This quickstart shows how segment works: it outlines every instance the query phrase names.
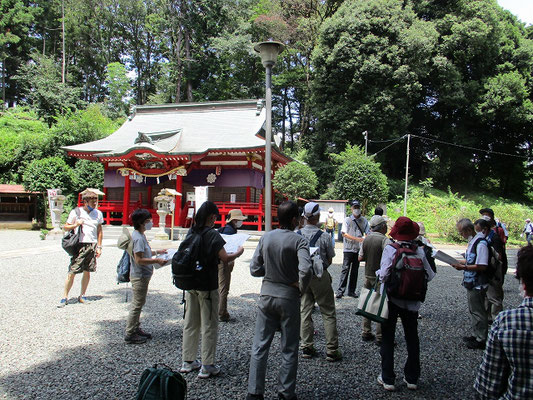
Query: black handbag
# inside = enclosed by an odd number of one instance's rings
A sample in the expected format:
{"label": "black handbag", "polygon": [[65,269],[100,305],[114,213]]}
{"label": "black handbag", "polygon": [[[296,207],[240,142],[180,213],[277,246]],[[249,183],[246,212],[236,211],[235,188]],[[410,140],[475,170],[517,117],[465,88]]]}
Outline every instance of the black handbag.
{"label": "black handbag", "polygon": [[[62,247],[71,257],[76,256],[79,251],[80,245],[81,229],[81,225],[77,229],[73,229],[67,232],[62,239]],[[79,219],[80,215],[79,208],[76,208],[76,213]]]}

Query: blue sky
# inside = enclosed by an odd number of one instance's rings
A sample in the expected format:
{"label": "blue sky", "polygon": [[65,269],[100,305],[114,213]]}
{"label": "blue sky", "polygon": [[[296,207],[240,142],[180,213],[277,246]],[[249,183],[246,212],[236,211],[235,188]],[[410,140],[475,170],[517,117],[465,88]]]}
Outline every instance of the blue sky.
{"label": "blue sky", "polygon": [[529,25],[533,23],[533,0],[498,0],[498,4],[504,8],[510,11],[515,15],[523,22]]}

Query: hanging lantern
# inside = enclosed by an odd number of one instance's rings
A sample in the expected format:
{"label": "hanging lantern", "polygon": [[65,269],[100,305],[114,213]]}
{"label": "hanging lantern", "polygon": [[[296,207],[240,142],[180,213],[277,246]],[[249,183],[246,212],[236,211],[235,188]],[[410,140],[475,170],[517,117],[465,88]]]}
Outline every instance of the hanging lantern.
{"label": "hanging lantern", "polygon": [[215,171],[215,173],[218,177],[221,173],[221,171],[222,167],[219,165],[220,166],[216,166]]}

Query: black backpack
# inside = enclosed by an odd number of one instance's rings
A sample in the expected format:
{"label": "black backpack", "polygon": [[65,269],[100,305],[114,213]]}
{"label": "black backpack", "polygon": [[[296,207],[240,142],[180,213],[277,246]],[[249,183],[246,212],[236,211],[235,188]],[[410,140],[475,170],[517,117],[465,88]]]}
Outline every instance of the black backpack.
{"label": "black backpack", "polygon": [[417,248],[416,244],[406,245],[401,245],[397,243],[389,244],[397,250],[391,267],[385,281],[387,293],[390,297],[407,300],[424,302],[426,296],[428,279],[422,258],[417,253]]}
{"label": "black backpack", "polygon": [[183,290],[198,290],[208,279],[208,270],[205,257],[201,251],[203,238],[204,234],[212,228],[204,228],[200,234],[193,229],[190,230],[186,237],[180,245],[172,260],[172,270],[173,282],[176,287]]}
{"label": "black backpack", "polygon": [[138,400],[181,400],[186,399],[187,389],[187,383],[180,373],[172,371],[169,367],[157,368],[157,364],[151,368],[147,368],[142,374],[136,398]]}

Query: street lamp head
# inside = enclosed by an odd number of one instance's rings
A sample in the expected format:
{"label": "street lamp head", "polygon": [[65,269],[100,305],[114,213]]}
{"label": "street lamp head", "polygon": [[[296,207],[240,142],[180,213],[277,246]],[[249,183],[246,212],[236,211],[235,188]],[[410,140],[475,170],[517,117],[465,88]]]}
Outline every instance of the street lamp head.
{"label": "street lamp head", "polygon": [[282,53],[285,47],[281,42],[271,41],[264,41],[266,42],[261,42],[255,45],[254,48],[255,51],[260,54],[261,60],[264,67],[272,67],[276,64],[277,56]]}

